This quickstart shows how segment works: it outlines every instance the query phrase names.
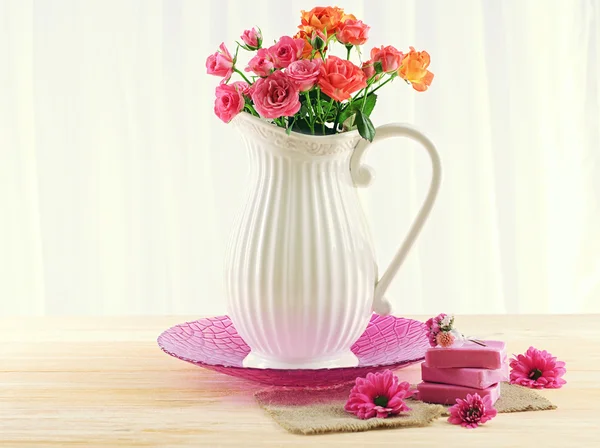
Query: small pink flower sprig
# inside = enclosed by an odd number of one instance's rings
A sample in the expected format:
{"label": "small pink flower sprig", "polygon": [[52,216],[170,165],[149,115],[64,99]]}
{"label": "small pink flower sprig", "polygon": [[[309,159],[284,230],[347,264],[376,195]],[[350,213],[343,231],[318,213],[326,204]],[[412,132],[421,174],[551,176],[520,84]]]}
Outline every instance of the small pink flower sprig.
{"label": "small pink flower sprig", "polygon": [[551,388],[561,388],[566,382],[562,377],[566,373],[565,362],[558,360],[545,350],[539,350],[531,346],[525,354],[513,355],[514,356],[510,361],[511,372],[510,373],[510,383],[536,389]]}
{"label": "small pink flower sprig", "polygon": [[428,329],[428,336],[430,345],[433,347],[439,346],[444,347],[449,347],[453,345],[456,338],[452,333],[454,322],[454,317],[443,313],[435,317],[431,318],[426,321],[426,325]]}
{"label": "small pink flower sprig", "polygon": [[435,317],[431,318],[426,321],[426,325],[428,330],[428,337],[430,345],[433,347],[439,346],[444,348],[448,348],[462,341],[467,340],[475,343],[479,345],[486,346],[483,342],[476,339],[466,338],[454,327],[454,323],[455,319],[453,315],[449,315],[442,313]]}
{"label": "small pink flower sprig", "polygon": [[472,395],[468,394],[466,399],[457,399],[456,404],[448,409],[450,416],[447,422],[454,424],[459,424],[464,427],[472,429],[476,428],[480,425],[485,423],[497,415],[497,410],[493,407],[490,396],[481,397],[476,393]]}
{"label": "small pink flower sprig", "polygon": [[369,419],[374,417],[381,418],[385,418],[412,410],[406,404],[404,400],[414,394],[410,389],[409,382],[399,382],[398,378],[393,374],[391,370],[385,370],[382,372],[368,373],[366,378],[358,377],[351,391],[347,402],[344,408],[346,411],[356,415],[359,419]]}

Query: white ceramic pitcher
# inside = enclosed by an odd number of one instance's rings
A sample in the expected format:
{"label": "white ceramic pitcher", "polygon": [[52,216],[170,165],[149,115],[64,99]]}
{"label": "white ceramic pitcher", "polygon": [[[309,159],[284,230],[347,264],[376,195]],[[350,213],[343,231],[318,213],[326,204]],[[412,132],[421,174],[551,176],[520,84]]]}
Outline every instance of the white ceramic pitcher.
{"label": "white ceramic pitcher", "polygon": [[294,133],[287,135],[285,130],[247,113],[240,113],[233,122],[241,133],[249,152],[251,181],[245,206],[234,229],[226,255],[226,291],[228,312],[236,329],[252,350],[244,361],[244,367],[309,369],[354,366],[359,362],[350,349],[365,329],[373,312],[387,315],[391,310],[384,294],[415,240],[433,205],[440,185],[441,169],[439,157],[431,141],[411,125],[389,124],[377,128],[374,143],[390,137],[405,136],[420,142],[431,157],[433,174],[428,194],[407,236],[386,271],[379,276],[369,229],[360,205],[356,187],[368,185],[372,178],[371,168],[361,165],[362,155],[369,145],[356,131],[326,136],[313,136]]}

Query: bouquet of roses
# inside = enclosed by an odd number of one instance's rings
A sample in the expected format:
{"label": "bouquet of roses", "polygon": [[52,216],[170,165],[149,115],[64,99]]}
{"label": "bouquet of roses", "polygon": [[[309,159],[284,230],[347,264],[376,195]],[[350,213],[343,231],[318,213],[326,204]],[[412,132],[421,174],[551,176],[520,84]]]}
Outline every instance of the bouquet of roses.
{"label": "bouquet of roses", "polygon": [[[376,93],[381,87],[397,78],[401,78],[418,91],[425,91],[432,82],[433,74],[427,70],[430,60],[429,53],[411,48],[406,54],[391,46],[372,47],[369,59],[357,65],[351,61],[353,51],[361,58],[360,46],[366,43],[370,27],[338,7],[316,7],[309,11],[302,11],[300,29],[294,37],[284,36],[265,49],[261,30],[254,28],[244,31],[233,55],[222,42],[218,51],[208,57],[206,63],[208,73],[222,78],[216,89],[215,114],[226,123],[242,111],[266,119],[287,130],[318,135],[332,134],[357,129],[363,138],[372,141],[376,131],[369,117],[377,101]],[[243,72],[238,66],[238,54],[240,49],[254,53]],[[345,59],[329,53],[335,43],[345,47]],[[230,82],[235,72],[242,80]]]}

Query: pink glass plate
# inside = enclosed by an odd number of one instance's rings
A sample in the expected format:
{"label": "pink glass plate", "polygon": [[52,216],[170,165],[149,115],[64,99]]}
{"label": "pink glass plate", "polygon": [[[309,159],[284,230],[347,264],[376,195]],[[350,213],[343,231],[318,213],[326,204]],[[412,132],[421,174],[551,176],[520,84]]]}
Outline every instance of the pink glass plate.
{"label": "pink glass plate", "polygon": [[356,367],[308,370],[304,369],[293,370],[244,368],[241,362],[251,350],[238,334],[229,317],[225,316],[202,319],[177,325],[163,332],[158,338],[158,344],[163,351],[172,356],[195,365],[226,374],[265,384],[280,386],[323,386],[342,383],[379,370],[401,368],[423,360],[426,349],[429,345],[424,324],[415,320],[391,316],[382,316],[374,314],[365,331],[351,349],[357,356],[360,364]]}

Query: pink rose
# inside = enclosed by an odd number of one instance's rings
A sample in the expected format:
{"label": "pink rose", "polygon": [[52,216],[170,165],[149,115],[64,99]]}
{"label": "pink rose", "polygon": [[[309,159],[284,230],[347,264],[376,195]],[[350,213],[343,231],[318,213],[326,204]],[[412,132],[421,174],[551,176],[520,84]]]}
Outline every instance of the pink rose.
{"label": "pink rose", "polygon": [[277,43],[269,48],[268,51],[275,66],[275,68],[284,68],[301,57],[305,44],[304,39],[298,38],[294,39],[288,36],[283,36]]}
{"label": "pink rose", "polygon": [[380,48],[372,48],[370,56],[374,63],[380,62],[382,66],[382,70],[387,73],[393,72],[397,70],[400,66],[404,57],[403,53],[398,50],[392,46],[382,47]]}
{"label": "pink rose", "polygon": [[348,45],[363,45],[367,40],[370,27],[363,23],[362,21],[349,19],[344,22],[336,35],[338,41],[343,44]]}
{"label": "pink rose", "polygon": [[274,65],[271,59],[269,52],[265,49],[259,49],[256,56],[249,60],[248,67],[244,70],[248,72],[252,71],[257,75],[263,77],[269,76],[274,69]]}
{"label": "pink rose", "polygon": [[233,58],[226,47],[224,43],[219,46],[220,50],[209,56],[206,61],[207,74],[223,77],[225,82],[232,76],[234,63]]}
{"label": "pink rose", "polygon": [[316,84],[319,74],[319,70],[322,63],[322,59],[316,59],[310,60],[306,59],[302,59],[293,62],[287,67],[286,72],[289,78],[291,78],[296,84],[301,92],[309,90]]}
{"label": "pink rose", "polygon": [[374,66],[374,62],[371,60],[363,62],[363,63],[361,67],[362,71],[364,72],[367,79],[371,79],[374,76],[377,81],[380,77],[381,79],[381,74],[377,74]]}
{"label": "pink rose", "polygon": [[254,83],[250,85],[243,94],[251,98],[255,87],[256,83]]}
{"label": "pink rose", "polygon": [[241,38],[248,48],[250,50],[255,50],[260,48],[262,43],[262,34],[260,30],[257,31],[254,27],[250,30],[245,30],[241,36]]}
{"label": "pink rose", "polygon": [[375,76],[376,72],[374,66],[373,61],[372,62],[371,60],[363,62],[361,68],[365,74],[365,76],[369,79],[374,76]]}
{"label": "pink rose", "polygon": [[236,81],[230,84],[230,85],[236,88],[236,90],[246,96],[250,96],[250,86],[247,82],[243,81]]}
{"label": "pink rose", "polygon": [[268,77],[259,79],[252,85],[252,99],[256,110],[263,118],[278,118],[284,116],[292,116],[298,112],[301,106],[299,99],[299,90],[295,82],[290,79],[283,71],[275,71]]}
{"label": "pink rose", "polygon": [[337,101],[341,102],[350,98],[353,93],[367,86],[365,74],[361,69],[350,61],[341,59],[332,55],[327,57],[325,63],[321,65],[318,81],[318,85],[325,94]]}
{"label": "pink rose", "polygon": [[214,107],[214,112],[222,121],[226,123],[230,122],[232,118],[242,111],[245,105],[245,101],[239,88],[233,85],[221,84],[215,89],[216,97]]}

